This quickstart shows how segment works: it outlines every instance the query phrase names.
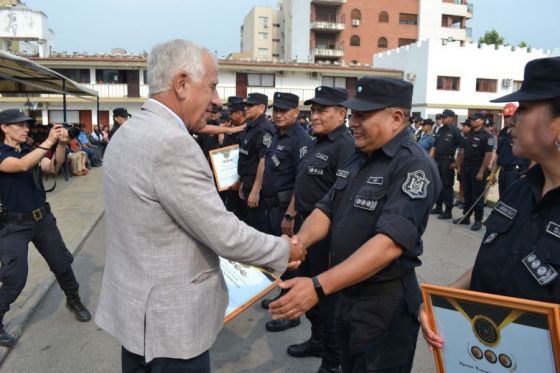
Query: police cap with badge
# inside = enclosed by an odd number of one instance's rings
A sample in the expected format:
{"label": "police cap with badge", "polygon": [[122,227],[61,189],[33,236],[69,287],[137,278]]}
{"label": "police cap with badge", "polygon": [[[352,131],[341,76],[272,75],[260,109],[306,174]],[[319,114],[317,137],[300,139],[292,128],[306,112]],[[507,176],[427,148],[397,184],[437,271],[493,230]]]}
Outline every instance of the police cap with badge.
{"label": "police cap with badge", "polygon": [[275,109],[284,110],[288,110],[296,108],[299,106],[299,96],[291,93],[280,92],[276,92],[274,95],[273,104],[269,106]]}
{"label": "police cap with badge", "polygon": [[223,105],[228,107],[230,113],[241,111],[245,111],[244,110],[245,105],[243,101],[243,97],[239,96],[229,96],[228,99],[227,103]]}
{"label": "police cap with badge", "polygon": [[25,115],[23,111],[19,109],[6,109],[8,110],[1,111],[0,114],[0,124],[12,124],[26,122],[32,120],[29,116]]}
{"label": "police cap with badge", "polygon": [[247,106],[262,105],[260,104],[267,106],[268,104],[268,96],[264,94],[258,93],[249,93],[248,97],[244,103]]}
{"label": "police cap with badge", "polygon": [[348,91],[344,88],[324,86],[320,86],[315,89],[315,97],[309,99],[304,102],[304,105],[316,104],[324,106],[335,106],[340,105],[340,103],[348,99]]}
{"label": "police cap with badge", "polygon": [[412,101],[413,85],[403,80],[387,77],[363,77],[358,80],[357,85],[357,92],[354,98],[341,102],[340,105],[348,108],[354,111],[361,112],[373,111],[391,107],[395,107],[407,109],[411,108]]}

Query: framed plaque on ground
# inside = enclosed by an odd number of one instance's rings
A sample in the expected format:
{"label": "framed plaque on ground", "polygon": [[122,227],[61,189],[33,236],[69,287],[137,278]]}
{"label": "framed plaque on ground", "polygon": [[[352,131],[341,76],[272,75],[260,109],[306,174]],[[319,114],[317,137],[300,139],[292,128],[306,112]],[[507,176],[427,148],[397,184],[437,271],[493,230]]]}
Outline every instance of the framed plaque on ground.
{"label": "framed plaque on ground", "polygon": [[217,187],[220,192],[229,189],[238,181],[239,177],[237,173],[237,167],[239,156],[239,145],[233,145],[224,147],[208,151]]}
{"label": "framed plaque on ground", "polygon": [[426,309],[432,329],[444,339],[443,348],[434,350],[437,369],[439,373],[486,372],[534,372],[547,373],[560,372],[560,332],[559,328],[560,314],[558,305],[490,294],[430,285],[422,285],[422,292]]}
{"label": "framed plaque on ground", "polygon": [[238,263],[224,258],[220,258],[220,266],[225,279],[228,290],[229,301],[225,316],[224,323],[227,323],[274,289],[281,280],[275,277],[271,274],[261,269],[256,267]]}

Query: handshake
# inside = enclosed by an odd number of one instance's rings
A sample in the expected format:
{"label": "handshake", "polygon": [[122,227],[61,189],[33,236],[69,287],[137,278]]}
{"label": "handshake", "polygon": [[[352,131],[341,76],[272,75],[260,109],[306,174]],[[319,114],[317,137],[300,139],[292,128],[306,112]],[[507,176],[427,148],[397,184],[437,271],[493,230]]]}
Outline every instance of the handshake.
{"label": "handshake", "polygon": [[286,235],[282,235],[282,238],[286,239],[290,245],[290,253],[288,261],[288,269],[293,270],[297,269],[300,265],[303,260],[304,262],[307,252],[306,248],[297,235],[290,237]]}

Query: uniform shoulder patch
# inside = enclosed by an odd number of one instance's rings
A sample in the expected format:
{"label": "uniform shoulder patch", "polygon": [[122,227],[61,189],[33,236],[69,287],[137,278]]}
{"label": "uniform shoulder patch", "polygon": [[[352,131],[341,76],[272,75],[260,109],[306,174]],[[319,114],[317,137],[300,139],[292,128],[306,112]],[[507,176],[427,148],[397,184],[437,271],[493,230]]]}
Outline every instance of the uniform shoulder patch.
{"label": "uniform shoulder patch", "polygon": [[263,143],[268,149],[271,146],[272,142],[272,135],[268,133],[265,133],[264,137],[263,135]]}
{"label": "uniform shoulder patch", "polygon": [[423,170],[416,170],[416,171],[408,173],[406,179],[402,185],[402,191],[411,198],[416,199],[424,199],[427,195],[427,188],[430,183],[425,174]]}
{"label": "uniform shoulder patch", "polygon": [[491,136],[489,136],[487,142],[488,146],[494,146],[494,138]]}

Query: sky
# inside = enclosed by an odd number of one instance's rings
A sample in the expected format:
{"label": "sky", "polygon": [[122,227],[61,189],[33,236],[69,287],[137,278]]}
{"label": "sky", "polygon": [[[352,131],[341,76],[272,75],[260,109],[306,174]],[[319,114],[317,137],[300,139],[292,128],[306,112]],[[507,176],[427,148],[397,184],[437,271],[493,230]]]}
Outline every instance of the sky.
{"label": "sky", "polygon": [[[153,45],[174,38],[183,38],[191,40],[206,47],[221,57],[240,50],[240,28],[246,15],[254,5],[276,7],[277,0],[158,0],[42,0],[23,0],[29,8],[42,11],[48,16],[48,25],[55,33],[55,41],[53,50],[70,52],[107,53],[113,48],[124,48],[130,53],[139,53],[150,50]],[[514,44],[524,41],[534,48],[560,48],[560,34],[555,29],[560,8],[560,0],[470,0],[474,5],[474,17],[466,24],[473,29],[473,40],[477,41],[488,30],[495,29],[505,38],[507,43]]]}

